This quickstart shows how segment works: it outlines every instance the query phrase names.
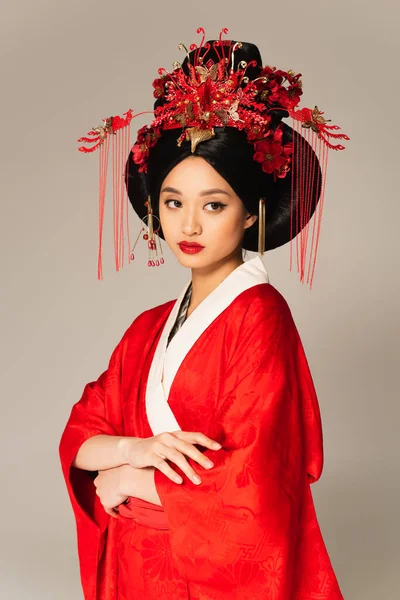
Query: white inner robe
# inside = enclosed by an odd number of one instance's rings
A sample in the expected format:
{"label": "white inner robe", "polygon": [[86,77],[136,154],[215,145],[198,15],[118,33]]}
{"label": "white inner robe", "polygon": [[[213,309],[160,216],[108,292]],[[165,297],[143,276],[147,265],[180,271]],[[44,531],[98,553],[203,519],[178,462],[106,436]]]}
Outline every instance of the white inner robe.
{"label": "white inner robe", "polygon": [[231,272],[193,311],[187,318],[172,339],[167,347],[168,336],[176,320],[181,303],[190,284],[190,281],[185,285],[170,313],[158,342],[149,373],[146,392],[146,412],[149,423],[154,436],[166,431],[176,431],[181,429],[168,403],[171,386],[177,372],[186,355],[208,326],[233,302],[236,297],[249,288],[262,283],[269,283],[269,276],[261,259],[258,254],[255,258],[246,261]]}

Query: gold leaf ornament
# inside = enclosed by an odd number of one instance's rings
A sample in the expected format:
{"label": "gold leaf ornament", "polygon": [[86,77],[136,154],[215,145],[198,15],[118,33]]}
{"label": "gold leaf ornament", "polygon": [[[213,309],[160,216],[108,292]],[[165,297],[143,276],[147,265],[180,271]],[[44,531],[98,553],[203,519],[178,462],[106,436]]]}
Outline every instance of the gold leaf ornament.
{"label": "gold leaf ornament", "polygon": [[100,139],[103,140],[109,135],[113,133],[112,126],[113,121],[113,117],[111,117],[105,120],[104,121],[104,125],[96,127],[93,127],[92,130],[99,135]]}
{"label": "gold leaf ornament", "polygon": [[210,129],[203,129],[199,127],[190,127],[192,128],[187,128],[185,132],[186,136],[186,140],[190,140],[191,144],[191,152],[194,152],[198,144],[204,141],[211,139],[215,136],[214,128]]}
{"label": "gold leaf ornament", "polygon": [[318,124],[324,125],[326,123],[331,121],[332,120],[327,120],[322,116],[321,111],[317,108],[319,107],[315,106],[311,114],[311,121],[305,122],[302,126],[302,127],[307,128],[311,128],[314,132],[318,133],[319,131]]}
{"label": "gold leaf ornament", "polygon": [[312,111],[312,117],[315,122],[319,123],[324,124],[327,122],[328,122],[322,115],[317,106],[316,105]]}
{"label": "gold leaf ornament", "polygon": [[223,123],[224,126],[226,126],[229,120],[229,116],[226,110],[224,109],[217,109],[216,111],[215,109],[215,114],[220,118]]}
{"label": "gold leaf ornament", "polygon": [[219,64],[215,63],[211,65],[213,66],[209,69],[203,66],[196,66],[195,68],[200,78],[200,82],[203,83],[209,78],[213,81],[217,80],[218,70],[218,65]]}
{"label": "gold leaf ornament", "polygon": [[231,118],[235,121],[239,121],[243,122],[244,121],[240,119],[237,110],[239,105],[239,101],[237,98],[228,109],[228,113]]}
{"label": "gold leaf ornament", "polygon": [[181,113],[175,116],[175,120],[180,123],[181,126],[184,127],[186,126],[187,122],[186,118],[184,114]]}

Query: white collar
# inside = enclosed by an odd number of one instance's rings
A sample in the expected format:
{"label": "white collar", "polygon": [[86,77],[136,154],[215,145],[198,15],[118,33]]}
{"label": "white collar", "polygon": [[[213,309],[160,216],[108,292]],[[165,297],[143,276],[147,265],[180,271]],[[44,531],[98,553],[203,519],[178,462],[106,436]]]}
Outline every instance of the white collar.
{"label": "white collar", "polygon": [[[262,283],[269,283],[269,276],[261,259],[258,255],[252,259],[244,262],[236,268],[198,305],[184,322],[167,347],[168,336],[176,320],[180,306],[191,281],[186,284],[177,299],[169,315],[158,343],[153,359],[148,378],[146,393],[146,410],[149,423],[155,435],[164,431],[171,431],[180,429],[168,404],[168,399],[172,383],[179,368],[187,354],[202,334],[213,321],[232,303],[235,298],[247,289]],[[164,384],[160,383],[164,371]]]}

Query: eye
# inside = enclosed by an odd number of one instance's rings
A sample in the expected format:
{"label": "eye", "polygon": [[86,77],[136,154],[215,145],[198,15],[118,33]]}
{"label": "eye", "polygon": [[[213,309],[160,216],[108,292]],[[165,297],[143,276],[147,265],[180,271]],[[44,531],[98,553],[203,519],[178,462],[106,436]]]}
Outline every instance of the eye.
{"label": "eye", "polygon": [[[171,199],[167,200],[163,203],[167,206],[169,206],[170,201],[171,202],[178,203],[180,206],[181,202],[179,200]],[[173,208],[171,205],[170,208]]]}
{"label": "eye", "polygon": [[219,209],[223,210],[225,206],[227,206],[226,204],[219,202],[211,202],[204,206],[212,206],[217,208],[215,210],[213,209],[210,210],[206,209],[210,212],[215,212]]}

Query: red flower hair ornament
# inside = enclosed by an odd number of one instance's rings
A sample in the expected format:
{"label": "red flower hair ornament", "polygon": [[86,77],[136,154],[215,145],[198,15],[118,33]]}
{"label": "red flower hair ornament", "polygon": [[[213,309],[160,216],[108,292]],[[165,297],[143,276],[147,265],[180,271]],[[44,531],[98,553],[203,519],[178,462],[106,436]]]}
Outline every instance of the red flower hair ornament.
{"label": "red flower hair ornament", "polygon": [[[146,173],[149,154],[164,130],[181,128],[182,132],[177,141],[178,146],[189,141],[192,154],[199,143],[205,142],[215,136],[214,127],[234,127],[245,132],[247,140],[254,148],[253,158],[264,172],[271,175],[275,181],[286,177],[294,159],[301,160],[306,148],[294,149],[294,142],[284,143],[282,124],[272,127],[272,113],[281,111],[292,118],[293,129],[299,133],[303,128],[307,134],[305,139],[316,152],[322,165],[321,211],[327,163],[327,149],[343,150],[344,146],[333,141],[350,139],[338,131],[340,127],[329,124],[318,107],[296,110],[302,94],[302,75],[291,70],[285,71],[267,65],[262,68],[259,76],[251,80],[246,75],[247,68],[257,65],[255,60],[248,62],[242,60],[234,70],[234,54],[243,44],[222,39],[222,34],[228,34],[228,29],[224,28],[212,46],[220,59],[216,62],[206,58],[210,44],[204,44],[204,30],[198,27],[197,32],[203,34],[200,46],[192,44],[190,50],[194,60],[190,61],[189,52],[183,43],[177,47],[186,51],[188,74],[183,71],[181,63],[174,61],[172,73],[162,68],[158,69],[159,77],[153,81],[153,96],[163,102],[153,110],[134,114],[132,108],[121,117],[115,116],[103,120],[104,125],[97,127],[77,141],[88,144],[79,148],[81,152],[88,153],[100,148],[99,225],[98,279],[102,278],[101,250],[105,194],[110,140],[112,144],[113,164],[113,195],[116,271],[124,264],[124,242],[123,221],[125,212],[128,225],[128,201],[123,180],[123,167],[130,150],[139,172]],[[303,192],[298,207],[297,231],[291,235],[291,239],[301,232],[308,239],[307,197],[306,179],[295,187]],[[130,147],[130,125],[133,118],[146,113],[154,114],[153,122],[138,129],[136,142]],[[298,251],[298,266],[301,282],[304,277],[306,239],[302,239]],[[316,237],[318,243],[319,220]]]}

